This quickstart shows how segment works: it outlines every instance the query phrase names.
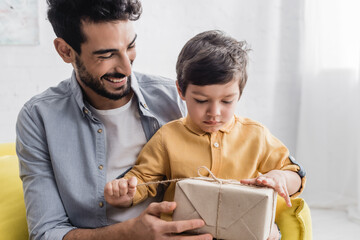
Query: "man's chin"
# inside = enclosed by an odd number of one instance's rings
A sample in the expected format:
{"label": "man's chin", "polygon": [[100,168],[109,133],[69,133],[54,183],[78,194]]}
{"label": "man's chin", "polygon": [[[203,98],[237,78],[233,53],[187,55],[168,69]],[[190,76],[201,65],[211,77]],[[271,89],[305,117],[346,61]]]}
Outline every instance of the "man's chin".
{"label": "man's chin", "polygon": [[104,97],[114,101],[123,99],[123,98],[128,96],[132,92],[130,87],[127,86],[129,85],[124,85],[124,86],[117,90],[118,91],[110,92],[105,90],[100,92],[98,92],[98,94]]}

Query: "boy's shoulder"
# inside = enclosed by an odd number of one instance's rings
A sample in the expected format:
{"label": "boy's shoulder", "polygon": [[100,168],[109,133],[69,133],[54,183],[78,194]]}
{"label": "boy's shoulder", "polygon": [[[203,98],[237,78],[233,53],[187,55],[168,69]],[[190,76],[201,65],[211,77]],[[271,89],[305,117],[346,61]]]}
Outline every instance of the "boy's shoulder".
{"label": "boy's shoulder", "polygon": [[237,127],[243,129],[243,130],[248,129],[252,131],[258,131],[262,132],[264,131],[268,131],[268,129],[261,123],[257,121],[246,117],[236,116],[235,117],[235,123]]}
{"label": "boy's shoulder", "polygon": [[165,124],[159,129],[163,131],[174,130],[178,131],[180,129],[184,126],[184,123],[185,117],[181,117],[183,118],[179,118],[166,123],[167,124]]}
{"label": "boy's shoulder", "polygon": [[235,120],[237,124],[240,124],[246,126],[252,126],[257,127],[264,128],[264,125],[257,121],[246,117],[243,117],[235,115]]}

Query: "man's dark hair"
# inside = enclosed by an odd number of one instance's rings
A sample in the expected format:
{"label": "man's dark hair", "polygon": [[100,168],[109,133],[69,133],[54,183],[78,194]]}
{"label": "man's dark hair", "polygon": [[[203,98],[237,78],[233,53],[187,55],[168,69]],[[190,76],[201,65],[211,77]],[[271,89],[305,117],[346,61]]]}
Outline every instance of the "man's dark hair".
{"label": "man's dark hair", "polygon": [[229,82],[235,78],[239,79],[240,97],[245,86],[247,79],[248,48],[245,41],[239,41],[227,35],[223,32],[218,30],[213,30],[198,34],[187,42],[179,54],[176,66],[177,78],[180,89],[183,95],[185,95],[187,87],[190,84],[202,86],[216,84],[224,84]]}
{"label": "man's dark hair", "polygon": [[86,37],[82,30],[82,21],[86,21],[94,23],[121,20],[137,20],[140,16],[142,12],[141,2],[137,0],[46,0],[49,6],[47,14],[57,37],[64,39],[80,56],[81,50],[80,45],[86,41]]}

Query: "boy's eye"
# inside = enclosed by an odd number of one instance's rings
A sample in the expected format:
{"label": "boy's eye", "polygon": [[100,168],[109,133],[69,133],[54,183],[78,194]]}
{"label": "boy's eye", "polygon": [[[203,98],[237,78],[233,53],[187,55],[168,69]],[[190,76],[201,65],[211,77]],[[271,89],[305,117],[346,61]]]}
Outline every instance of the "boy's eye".
{"label": "boy's eye", "polygon": [[194,99],[196,102],[201,104],[207,102],[207,100],[204,100]]}
{"label": "boy's eye", "polygon": [[99,56],[100,59],[107,59],[111,58],[114,54],[112,53],[108,55]]}
{"label": "boy's eye", "polygon": [[231,104],[233,101],[234,100],[228,101],[223,100],[222,102],[225,104]]}

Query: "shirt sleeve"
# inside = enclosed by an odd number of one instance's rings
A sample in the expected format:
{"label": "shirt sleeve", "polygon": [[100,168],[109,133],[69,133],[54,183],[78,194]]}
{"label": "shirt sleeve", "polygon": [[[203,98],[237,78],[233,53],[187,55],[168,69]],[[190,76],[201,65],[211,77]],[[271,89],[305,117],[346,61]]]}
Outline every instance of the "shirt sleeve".
{"label": "shirt sleeve", "polygon": [[[128,179],[134,175],[138,180],[138,184],[161,181],[168,175],[170,171],[169,164],[169,157],[165,148],[163,144],[163,135],[164,133],[163,128],[160,128],[144,147],[140,153],[136,162],[135,166],[123,177]],[[152,183],[146,185],[138,186],[135,195],[133,199],[133,205],[137,205],[139,203],[143,201],[148,197],[155,197],[157,193],[158,183]]]}
{"label": "shirt sleeve", "polygon": [[304,189],[306,181],[305,172],[301,165],[296,162],[294,158],[290,155],[288,150],[284,144],[278,139],[272,135],[268,129],[264,127],[263,142],[263,150],[262,159],[260,162],[259,171],[264,174],[274,169],[294,171],[300,176],[301,180],[301,186],[298,192],[292,195],[292,197],[295,197],[302,193]]}
{"label": "shirt sleeve", "polygon": [[75,228],[70,223],[65,211],[60,197],[52,168],[51,161],[46,142],[46,135],[40,119],[31,116],[31,111],[25,105],[19,114],[16,126],[17,137],[16,142],[17,155],[19,159],[20,177],[23,181],[24,197],[26,208],[27,220],[30,238],[32,240],[61,240],[71,230]]}

